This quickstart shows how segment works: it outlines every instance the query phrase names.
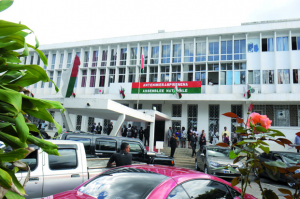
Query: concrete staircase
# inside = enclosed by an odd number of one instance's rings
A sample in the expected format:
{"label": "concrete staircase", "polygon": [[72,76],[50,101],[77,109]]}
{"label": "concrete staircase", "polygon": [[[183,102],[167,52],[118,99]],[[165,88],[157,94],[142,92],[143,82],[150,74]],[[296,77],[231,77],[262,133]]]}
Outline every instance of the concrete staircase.
{"label": "concrete staircase", "polygon": [[[175,165],[176,167],[180,167],[184,168],[191,169],[195,170],[195,158],[193,158],[191,157],[192,153],[192,149],[184,148],[176,148],[174,156],[175,161]],[[164,147],[164,149],[160,150],[162,152],[169,156],[170,155],[171,149],[170,147]],[[197,150],[196,151],[197,153]]]}

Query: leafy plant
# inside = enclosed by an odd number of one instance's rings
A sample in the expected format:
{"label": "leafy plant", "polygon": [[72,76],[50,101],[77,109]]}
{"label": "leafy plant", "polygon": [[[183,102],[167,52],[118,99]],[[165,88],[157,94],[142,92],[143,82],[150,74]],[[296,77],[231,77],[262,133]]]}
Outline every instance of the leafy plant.
{"label": "leafy plant", "polygon": [[[229,153],[229,158],[234,159],[234,164],[245,156],[247,157],[245,168],[237,168],[242,175],[233,179],[231,183],[234,186],[241,182],[242,199],[244,196],[247,188],[251,183],[249,176],[252,171],[254,171],[256,175],[254,182],[258,184],[261,192],[264,199],[273,199],[278,197],[273,190],[263,188],[261,184],[259,174],[264,172],[264,168],[269,176],[274,180],[278,180],[280,176],[280,173],[284,173],[288,181],[295,184],[296,189],[294,195],[288,189],[277,189],[282,193],[289,195],[284,196],[289,199],[298,199],[300,196],[299,190],[300,186],[300,173],[294,174],[297,169],[300,169],[300,165],[289,167],[283,162],[276,161],[266,162],[260,162],[257,156],[258,153],[257,148],[259,148],[267,154],[270,152],[269,144],[264,141],[269,140],[283,146],[293,144],[289,139],[282,138],[286,136],[281,132],[274,129],[270,129],[271,123],[272,122],[267,116],[249,112],[252,111],[253,105],[251,104],[248,110],[249,117],[246,124],[245,122],[235,114],[231,112],[225,113],[223,115],[228,117],[235,118],[237,122],[241,124],[244,123],[244,127],[237,127],[236,133],[246,138],[232,146],[236,148]],[[224,143],[220,143],[216,145],[224,147],[228,147],[228,145]],[[237,172],[233,169],[231,169],[232,172]]]}
{"label": "leafy plant", "polygon": [[[51,116],[47,109],[64,109],[60,103],[61,102],[45,100],[34,98],[26,88],[28,86],[36,83],[40,81],[47,82],[51,81],[47,75],[44,69],[37,65],[22,65],[20,59],[21,58],[29,55],[29,48],[35,50],[45,65],[47,65],[47,59],[43,53],[38,48],[39,44],[37,38],[35,46],[26,43],[25,37],[34,32],[25,25],[0,20],[0,109],[0,139],[7,146],[9,146],[13,149],[9,152],[0,149],[0,198],[24,198],[25,193],[24,186],[29,178],[30,170],[28,165],[20,161],[35,149],[28,147],[29,144],[37,145],[49,154],[58,155],[57,145],[36,137],[31,133],[40,133],[36,126],[26,119],[26,116],[30,115],[34,117],[54,123],[60,134],[62,128]],[[20,184],[15,175],[19,169],[28,170],[28,174],[25,180],[24,184]],[[11,6],[13,2],[12,0],[2,0],[0,3],[0,12]],[[14,169],[9,169],[6,165],[12,165]],[[56,92],[59,89],[55,86]]]}

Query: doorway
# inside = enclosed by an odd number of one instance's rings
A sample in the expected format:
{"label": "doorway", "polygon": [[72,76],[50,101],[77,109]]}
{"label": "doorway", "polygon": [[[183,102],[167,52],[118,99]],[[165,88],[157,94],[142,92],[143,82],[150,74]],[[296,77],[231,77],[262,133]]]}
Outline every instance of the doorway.
{"label": "doorway", "polygon": [[156,141],[164,141],[165,134],[164,130],[165,132],[165,121],[155,121],[155,127],[154,131],[155,131],[154,135],[155,133],[154,138],[154,145],[156,145]]}

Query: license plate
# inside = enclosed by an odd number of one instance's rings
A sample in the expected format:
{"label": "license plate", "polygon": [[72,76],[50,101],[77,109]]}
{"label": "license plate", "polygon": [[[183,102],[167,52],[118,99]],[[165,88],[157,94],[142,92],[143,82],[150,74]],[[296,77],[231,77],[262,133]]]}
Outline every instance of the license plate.
{"label": "license plate", "polygon": [[224,170],[224,173],[231,173],[230,170]]}

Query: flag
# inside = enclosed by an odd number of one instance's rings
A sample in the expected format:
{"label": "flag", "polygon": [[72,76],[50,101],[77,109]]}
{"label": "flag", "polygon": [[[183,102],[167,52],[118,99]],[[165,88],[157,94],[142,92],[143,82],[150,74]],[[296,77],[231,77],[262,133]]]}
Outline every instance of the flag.
{"label": "flag", "polygon": [[141,67],[142,73],[143,71],[143,66],[144,60],[144,56],[143,47],[142,50],[142,54]]}
{"label": "flag", "polygon": [[80,63],[80,60],[78,56],[76,55],[73,62],[71,71],[69,78],[66,78],[70,80],[68,81],[67,82],[67,86],[66,95],[64,96],[69,97],[72,95],[74,87],[78,72]]}

